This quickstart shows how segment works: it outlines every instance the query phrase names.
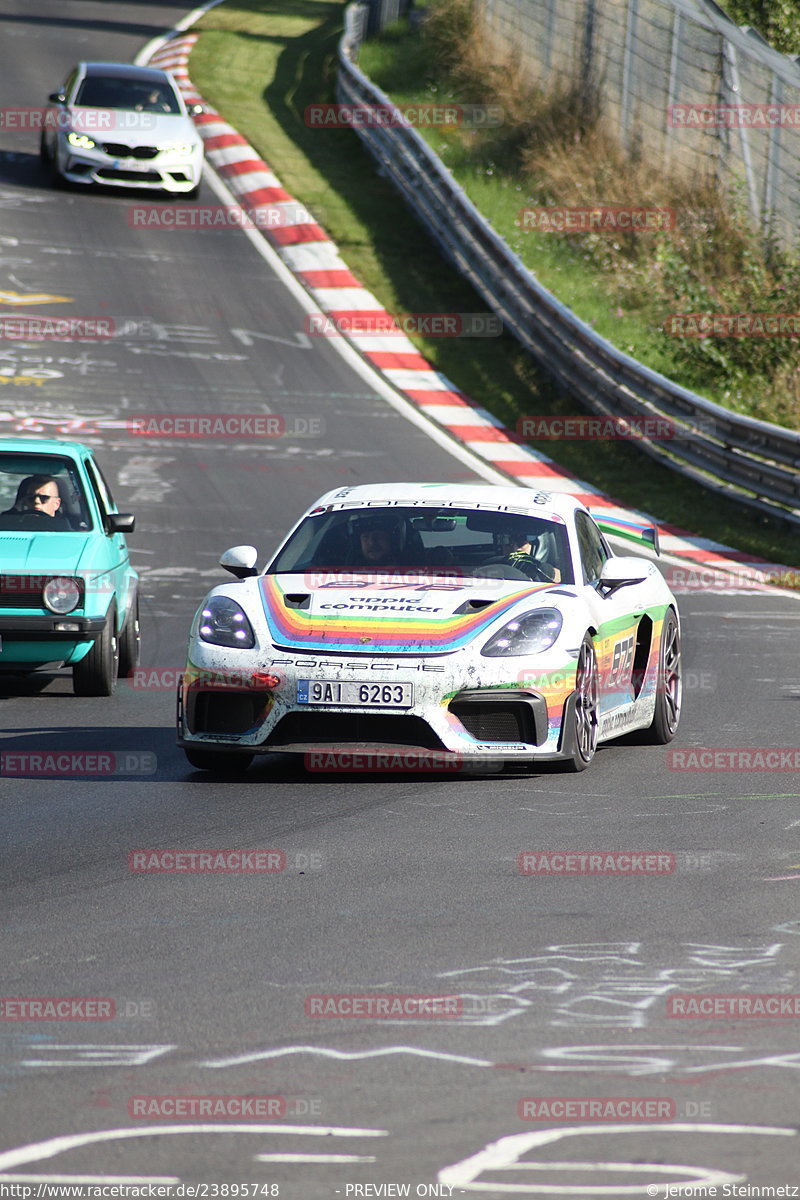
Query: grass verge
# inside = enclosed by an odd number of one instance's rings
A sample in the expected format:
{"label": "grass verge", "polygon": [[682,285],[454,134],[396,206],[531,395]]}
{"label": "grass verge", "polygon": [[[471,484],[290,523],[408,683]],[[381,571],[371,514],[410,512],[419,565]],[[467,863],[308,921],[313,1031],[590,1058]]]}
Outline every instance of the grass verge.
{"label": "grass verge", "polygon": [[[472,289],[444,260],[393,188],[379,176],[354,133],[310,128],[303,122],[306,105],[333,100],[337,44],[341,33],[343,6],[326,0],[230,0],[205,14],[195,29],[203,33],[191,55],[190,73],[197,88],[254,146],[276,172],[286,188],[314,213],[340,248],[349,267],[392,312],[481,312],[485,307]],[[532,443],[559,463],[629,506],[647,509],[665,520],[773,561],[797,563],[797,540],[784,525],[722,499],[660,466],[629,444],[620,442]],[[512,338],[432,339],[414,335],[412,339],[426,357],[462,389],[513,428],[520,416],[575,415],[580,407],[545,375]]]}

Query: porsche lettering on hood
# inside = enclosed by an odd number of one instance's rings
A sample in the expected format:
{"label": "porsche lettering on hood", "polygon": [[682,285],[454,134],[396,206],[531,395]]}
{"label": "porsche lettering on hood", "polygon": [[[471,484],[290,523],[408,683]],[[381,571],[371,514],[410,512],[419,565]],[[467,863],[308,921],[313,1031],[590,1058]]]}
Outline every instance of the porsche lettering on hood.
{"label": "porsche lettering on hood", "polygon": [[302,576],[264,576],[259,579],[261,596],[273,644],[290,649],[425,654],[448,653],[460,649],[526,597],[548,591],[550,584],[531,584],[521,588],[515,582],[470,580],[457,584],[396,584],[371,581],[366,587],[354,578],[352,585],[310,589]]}

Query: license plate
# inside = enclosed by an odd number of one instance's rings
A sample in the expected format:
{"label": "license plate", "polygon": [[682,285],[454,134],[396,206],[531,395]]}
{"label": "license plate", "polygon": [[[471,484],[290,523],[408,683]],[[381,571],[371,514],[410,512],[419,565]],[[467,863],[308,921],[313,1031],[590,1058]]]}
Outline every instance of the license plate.
{"label": "license plate", "polygon": [[299,704],[330,705],[351,707],[408,708],[413,707],[413,683],[394,683],[374,681],[367,682],[343,681],[339,682],[319,680],[299,680],[297,698]]}

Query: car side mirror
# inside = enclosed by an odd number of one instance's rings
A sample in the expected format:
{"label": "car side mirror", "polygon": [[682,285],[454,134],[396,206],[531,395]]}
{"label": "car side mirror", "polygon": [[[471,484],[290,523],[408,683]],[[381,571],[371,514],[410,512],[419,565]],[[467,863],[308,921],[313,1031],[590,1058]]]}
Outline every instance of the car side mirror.
{"label": "car side mirror", "polygon": [[135,525],[135,515],[124,513],[108,513],[106,520],[106,526],[108,533],[133,533]]}
{"label": "car side mirror", "polygon": [[259,551],[254,547],[249,545],[240,545],[228,549],[221,555],[219,562],[222,567],[239,579],[250,577],[258,574],[256,565]]}
{"label": "car side mirror", "polygon": [[633,556],[621,556],[608,559],[603,565],[598,582],[599,588],[605,595],[609,595],[620,587],[642,583],[646,580],[653,568],[647,560]]}
{"label": "car side mirror", "polygon": [[48,95],[48,100],[52,103],[61,104],[66,102],[66,95],[61,92],[54,92]]}
{"label": "car side mirror", "polygon": [[203,115],[206,111],[206,107],[202,104],[199,103],[191,105],[188,109],[189,115],[194,116]]}

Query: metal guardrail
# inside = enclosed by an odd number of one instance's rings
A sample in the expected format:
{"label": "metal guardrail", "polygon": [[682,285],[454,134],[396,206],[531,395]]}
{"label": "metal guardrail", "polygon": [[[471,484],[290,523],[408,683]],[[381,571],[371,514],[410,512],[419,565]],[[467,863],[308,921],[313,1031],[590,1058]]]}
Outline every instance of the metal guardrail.
{"label": "metal guardrail", "polygon": [[[606,417],[669,422],[674,434],[667,440],[637,439],[638,446],[662,463],[724,495],[800,526],[800,433],[734,413],[678,385],[615,348],[555,298],[508,247],[472,203],[419,133],[399,119],[390,123],[354,126],[384,175],[391,179],[443,251],[515,336],[557,380],[591,411]],[[348,104],[393,109],[393,103],[354,63],[364,27],[363,5],[353,3],[346,10],[344,35],[340,42],[337,101]]]}

